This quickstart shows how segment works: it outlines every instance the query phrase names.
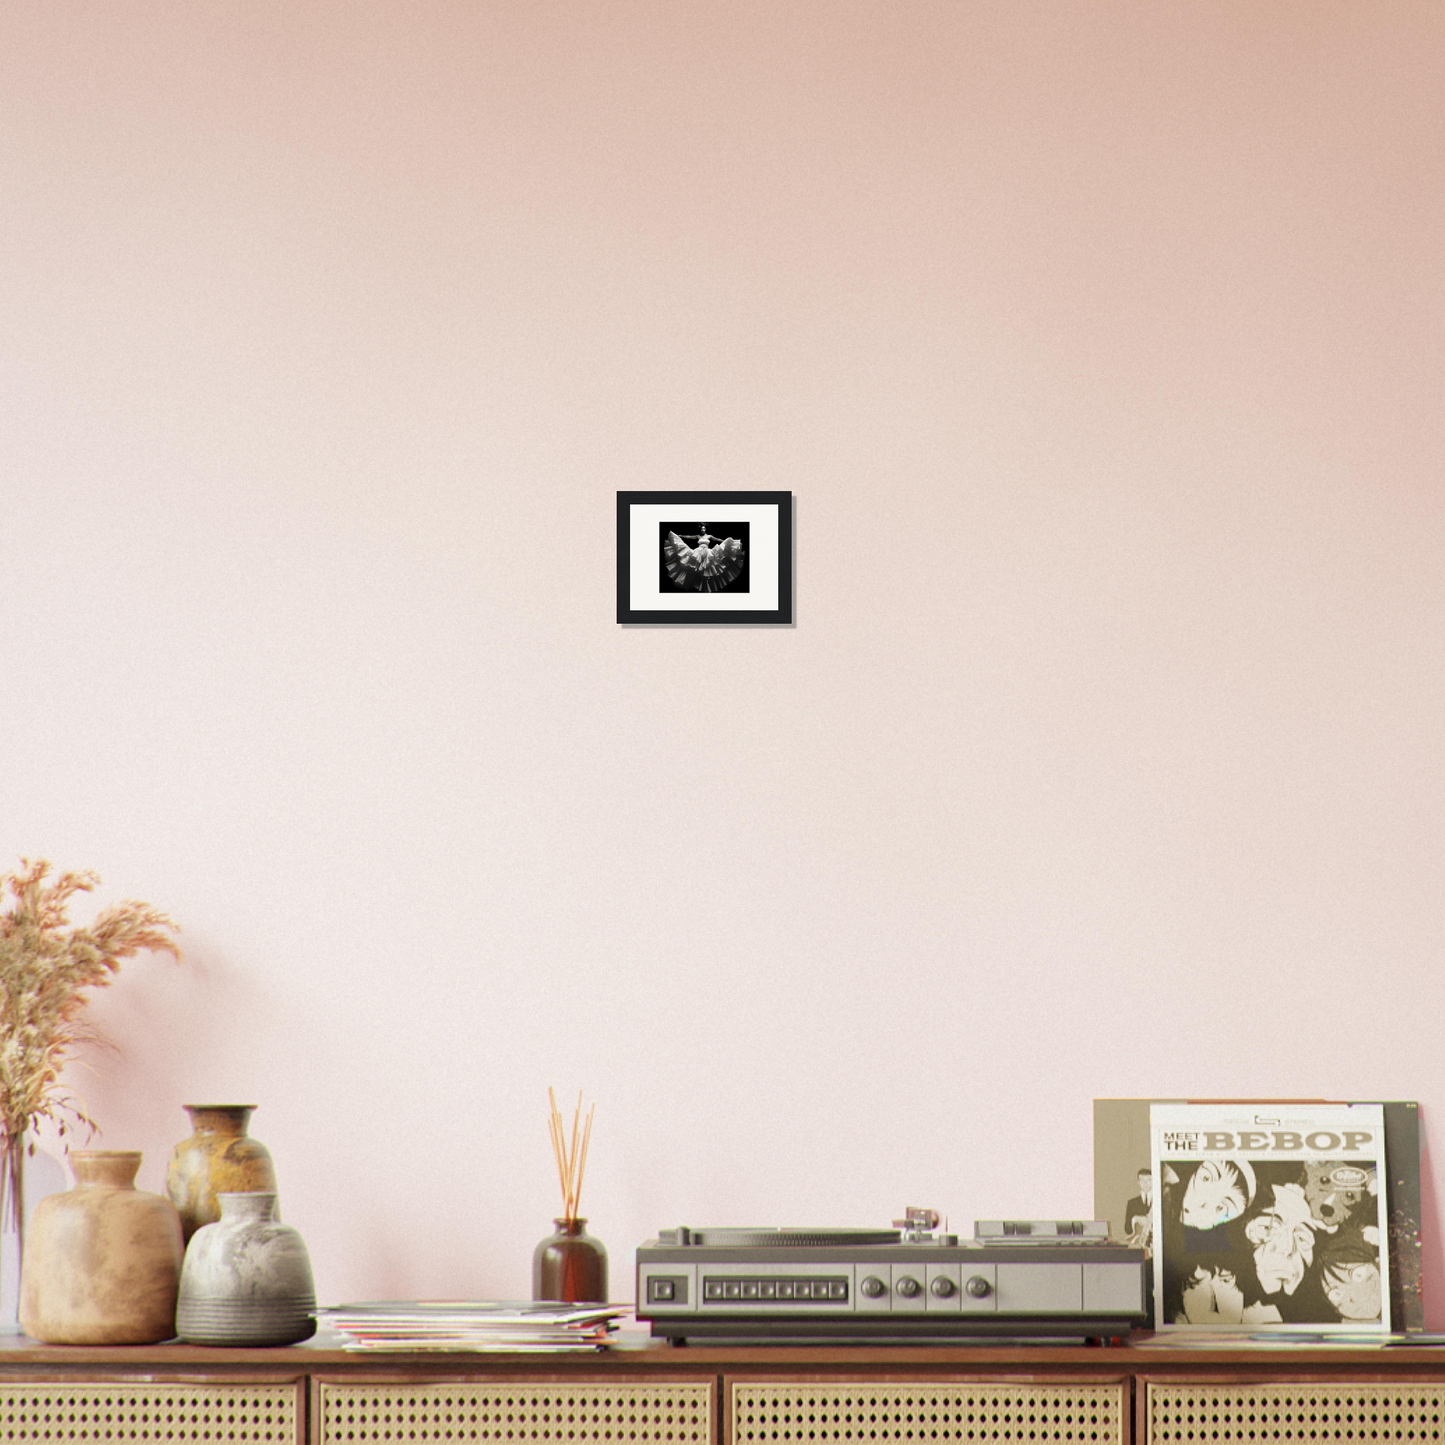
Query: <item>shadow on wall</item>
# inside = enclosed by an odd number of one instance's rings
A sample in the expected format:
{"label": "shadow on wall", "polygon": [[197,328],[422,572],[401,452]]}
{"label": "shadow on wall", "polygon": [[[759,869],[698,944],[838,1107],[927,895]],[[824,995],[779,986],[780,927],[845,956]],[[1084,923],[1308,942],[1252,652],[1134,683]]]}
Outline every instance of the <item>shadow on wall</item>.
{"label": "shadow on wall", "polygon": [[[183,1103],[251,1102],[263,1066],[253,1043],[274,1033],[279,1012],[254,975],[237,969],[203,939],[183,936],[181,963],[156,955],[130,962],[113,985],[92,997],[87,1018],[102,1040],[79,1052],[66,1073],[66,1083],[84,1108],[89,1093],[106,1101],[102,1113],[94,1117],[99,1130],[88,1147],[131,1148],[158,1136],[178,1141],[191,1133]],[[138,1184],[141,1188],[160,1189],[166,1160],[146,1157]],[[87,1147],[84,1130],[64,1141],[78,1148]]]}

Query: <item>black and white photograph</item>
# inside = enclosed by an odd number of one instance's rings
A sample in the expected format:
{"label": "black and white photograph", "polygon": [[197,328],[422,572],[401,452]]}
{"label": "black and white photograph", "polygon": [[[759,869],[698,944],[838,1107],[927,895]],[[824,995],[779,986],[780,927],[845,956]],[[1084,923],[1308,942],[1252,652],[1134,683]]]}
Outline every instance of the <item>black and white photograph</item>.
{"label": "black and white photograph", "polygon": [[720,523],[713,527],[682,521],[659,522],[659,590],[744,594],[749,592],[749,523],[745,521]]}
{"label": "black and white photograph", "polygon": [[792,620],[792,494],[788,492],[657,492],[618,492],[617,622],[637,624],[790,624]]}

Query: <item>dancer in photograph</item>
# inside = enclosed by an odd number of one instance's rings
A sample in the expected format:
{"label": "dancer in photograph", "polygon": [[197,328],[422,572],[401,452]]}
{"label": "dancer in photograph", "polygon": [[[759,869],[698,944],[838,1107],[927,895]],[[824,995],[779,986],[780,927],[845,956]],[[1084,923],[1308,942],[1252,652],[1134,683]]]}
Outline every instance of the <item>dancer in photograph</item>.
{"label": "dancer in photograph", "polygon": [[712,592],[722,591],[736,580],[744,568],[744,551],[742,542],[735,537],[721,538],[710,533],[705,525],[698,534],[681,535],[670,530],[662,547],[668,576],[673,585],[686,590]]}

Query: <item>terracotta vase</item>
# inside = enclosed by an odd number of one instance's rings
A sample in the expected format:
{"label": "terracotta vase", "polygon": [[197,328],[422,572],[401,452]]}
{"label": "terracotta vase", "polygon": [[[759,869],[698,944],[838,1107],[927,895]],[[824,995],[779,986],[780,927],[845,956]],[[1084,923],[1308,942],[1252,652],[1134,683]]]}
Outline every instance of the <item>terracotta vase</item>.
{"label": "terracotta vase", "polygon": [[292,1344],[314,1334],[315,1289],[308,1253],[299,1232],[275,1219],[275,1192],[220,1193],[221,1219],[198,1229],[186,1249],[177,1308],[176,1333],[187,1342],[200,1345],[265,1346]]}
{"label": "terracotta vase", "polygon": [[185,1239],[189,1240],[200,1227],[220,1220],[219,1192],[276,1192],[277,1184],[273,1162],[265,1145],[249,1137],[246,1130],[255,1105],[185,1105],[195,1132],[175,1147],[169,1160],[166,1177],[166,1192],[180,1215]]}
{"label": "terracotta vase", "polygon": [[607,1303],[607,1253],[602,1243],[585,1232],[586,1220],[579,1218],[555,1220],[556,1232],[539,1243],[533,1255],[533,1296],[535,1300]]}
{"label": "terracotta vase", "polygon": [[76,1151],[69,1156],[77,1180],[74,1189],[39,1201],[26,1232],[21,1279],[20,1324],[29,1336],[48,1343],[84,1345],[145,1344],[172,1338],[183,1250],[180,1222],[173,1205],[162,1196],[134,1189],[134,1180],[143,1156],[135,1151]]}

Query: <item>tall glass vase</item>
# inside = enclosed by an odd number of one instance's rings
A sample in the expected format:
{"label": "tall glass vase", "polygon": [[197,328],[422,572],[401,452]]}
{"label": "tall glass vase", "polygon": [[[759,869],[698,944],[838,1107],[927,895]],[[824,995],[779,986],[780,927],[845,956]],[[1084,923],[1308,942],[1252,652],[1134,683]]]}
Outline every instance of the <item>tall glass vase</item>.
{"label": "tall glass vase", "polygon": [[0,1335],[18,1332],[19,1285],[25,1226],[39,1199],[67,1189],[66,1173],[60,1160],[34,1146],[28,1134],[15,1139],[13,1148],[0,1152],[0,1172],[3,1176],[0,1204]]}
{"label": "tall glass vase", "polygon": [[24,1186],[24,1135],[7,1138],[0,1156],[0,1332],[18,1333],[19,1272],[22,1255],[25,1209]]}

